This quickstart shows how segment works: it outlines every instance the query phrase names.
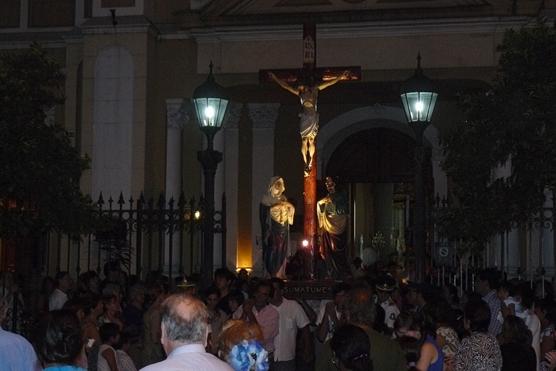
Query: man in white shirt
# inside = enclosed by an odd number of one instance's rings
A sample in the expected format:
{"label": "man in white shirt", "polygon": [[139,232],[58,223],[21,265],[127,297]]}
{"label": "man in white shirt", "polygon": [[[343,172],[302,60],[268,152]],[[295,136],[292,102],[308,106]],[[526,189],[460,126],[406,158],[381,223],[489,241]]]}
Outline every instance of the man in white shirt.
{"label": "man in white shirt", "polygon": [[275,348],[273,370],[276,371],[295,371],[296,341],[298,329],[302,332],[303,350],[305,361],[309,361],[311,357],[311,338],[309,326],[310,322],[302,307],[295,300],[289,300],[283,297],[284,281],[279,278],[272,278],[271,282],[274,290],[274,294],[271,300],[271,305],[276,308],[279,314],[279,332],[274,341]]}
{"label": "man in white shirt", "polygon": [[518,290],[523,312],[518,316],[524,320],[525,324],[532,334],[532,341],[531,345],[535,352],[537,359],[537,370],[540,370],[541,354],[540,344],[541,342],[541,324],[539,318],[534,312],[533,308],[534,304],[534,295],[533,291],[528,284],[522,284]]}
{"label": "man in white shirt", "polygon": [[230,366],[205,350],[208,333],[208,312],[206,306],[199,300],[184,293],[171,295],[163,302],[161,310],[161,343],[167,355],[167,359],[163,361],[144,367],[140,371],[233,371]]}
{"label": "man in white shirt", "polygon": [[57,310],[62,309],[68,298],[67,294],[73,285],[73,281],[67,271],[58,272],[55,278],[57,285],[56,289],[52,293],[49,298],[49,311]]}

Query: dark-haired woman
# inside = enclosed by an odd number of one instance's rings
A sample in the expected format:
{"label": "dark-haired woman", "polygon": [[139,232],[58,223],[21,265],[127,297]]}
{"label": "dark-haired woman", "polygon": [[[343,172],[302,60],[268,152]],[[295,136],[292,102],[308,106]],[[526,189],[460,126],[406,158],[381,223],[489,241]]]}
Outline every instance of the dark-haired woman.
{"label": "dark-haired woman", "polygon": [[84,306],[83,310],[85,315],[84,319],[82,321],[82,332],[84,340],[86,344],[86,350],[90,350],[94,345],[100,346],[100,335],[98,330],[97,323],[99,317],[103,312],[103,303],[100,297],[92,295],[91,297],[84,299]]}
{"label": "dark-haired woman", "polygon": [[222,328],[224,324],[228,319],[227,314],[223,310],[218,308],[218,304],[220,299],[219,291],[215,288],[209,288],[205,294],[205,301],[209,314],[209,326],[210,331],[208,336],[207,345],[208,350],[212,353],[216,355],[216,340],[220,335]]}
{"label": "dark-haired woman", "polygon": [[453,362],[455,354],[459,348],[460,342],[458,335],[454,328],[455,326],[455,319],[456,315],[454,310],[451,308],[450,304],[442,300],[434,305],[436,320],[436,341],[441,348],[444,355],[444,371],[453,371]]}
{"label": "dark-haired woman", "polygon": [[511,315],[505,317],[501,333],[498,338],[503,359],[503,364],[502,371],[512,371],[516,370],[523,371],[533,371],[537,370],[537,362],[536,355],[531,345],[532,334],[521,318]]}
{"label": "dark-haired woman", "polygon": [[423,314],[423,322],[421,338],[422,344],[420,348],[418,361],[417,362],[416,368],[421,371],[443,371],[444,367],[444,355],[442,350],[436,339],[437,335],[436,334],[437,327],[436,322],[437,315],[432,308],[425,307]]}
{"label": "dark-haired woman", "polygon": [[487,303],[480,299],[474,299],[466,304],[464,311],[464,321],[466,329],[470,332],[470,336],[463,339],[455,356],[455,371],[497,371],[501,369],[502,365],[502,357],[500,348],[495,337],[489,334],[488,330],[490,322],[490,309]]}
{"label": "dark-haired woman", "polygon": [[86,371],[83,367],[86,363],[86,358],[84,354],[84,349],[79,322],[75,314],[66,310],[56,310],[49,313],[41,325],[38,335],[36,347],[38,351],[38,355],[44,367],[44,371]]}
{"label": "dark-haired woman", "polygon": [[342,371],[373,371],[373,366],[370,357],[370,348],[371,346],[369,338],[366,332],[358,326],[347,324],[337,329],[330,342],[330,345],[334,355],[334,361],[337,367]]}
{"label": "dark-haired woman", "polygon": [[[396,322],[396,336],[399,337],[400,344],[410,344],[407,339],[414,338],[418,345],[417,358],[414,366],[410,363],[407,365],[412,369],[422,371],[443,371],[444,367],[444,356],[441,348],[436,339],[436,324],[434,318],[434,314],[429,310],[425,309],[422,317],[418,314],[406,312],[401,314]],[[410,358],[408,353],[407,359],[409,363]]]}
{"label": "dark-haired woman", "polygon": [[119,371],[116,356],[115,346],[120,342],[120,330],[118,325],[114,323],[105,323],[100,327],[99,331],[102,342],[102,344],[99,349],[97,364],[97,371]]}
{"label": "dark-haired woman", "polygon": [[416,319],[416,314],[405,309],[398,317],[395,322],[395,328],[394,337],[401,347],[405,355],[408,370],[415,371],[417,362],[419,356],[421,333],[421,324]]}

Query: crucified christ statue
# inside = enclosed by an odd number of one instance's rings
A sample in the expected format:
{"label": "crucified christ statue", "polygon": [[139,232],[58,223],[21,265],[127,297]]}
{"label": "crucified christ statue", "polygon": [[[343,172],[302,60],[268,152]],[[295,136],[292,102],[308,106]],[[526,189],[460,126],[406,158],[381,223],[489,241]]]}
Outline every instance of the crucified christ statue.
{"label": "crucified christ statue", "polygon": [[342,74],[332,79],[316,84],[311,74],[307,74],[305,81],[296,87],[292,86],[285,81],[280,79],[272,72],[268,73],[269,77],[284,89],[299,97],[302,105],[302,110],[299,115],[300,119],[300,133],[302,140],[301,152],[305,165],[304,172],[306,177],[310,173],[315,150],[315,139],[318,132],[319,124],[319,115],[317,109],[318,92],[337,83],[342,80],[350,80],[350,72],[345,70]]}

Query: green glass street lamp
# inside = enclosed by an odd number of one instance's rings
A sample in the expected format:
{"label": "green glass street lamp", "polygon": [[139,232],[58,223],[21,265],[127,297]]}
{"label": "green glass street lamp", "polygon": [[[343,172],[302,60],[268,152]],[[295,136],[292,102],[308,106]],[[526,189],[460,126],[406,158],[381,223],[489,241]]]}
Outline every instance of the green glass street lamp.
{"label": "green glass street lamp", "polygon": [[408,123],[415,133],[416,142],[415,149],[415,202],[414,235],[415,266],[416,280],[420,282],[424,281],[426,256],[425,243],[426,239],[425,230],[425,221],[426,217],[425,208],[425,196],[423,170],[424,168],[424,153],[423,140],[424,132],[430,123],[435,107],[438,95],[437,91],[432,81],[425,76],[421,68],[421,58],[418,54],[417,61],[417,66],[414,76],[404,82],[401,87],[400,94],[406,117]]}
{"label": "green glass street lamp", "polygon": [[417,67],[414,76],[404,82],[401,87],[400,95],[408,123],[426,127],[430,123],[435,107],[438,95],[435,87],[431,80],[424,75],[421,66],[421,57],[419,53],[417,60]]}
{"label": "green glass street lamp", "polygon": [[215,212],[214,208],[215,176],[218,165],[222,160],[222,153],[213,149],[213,143],[215,134],[220,130],[229,102],[229,98],[224,88],[215,82],[212,70],[213,66],[212,61],[209,66],[210,70],[206,81],[194,90],[192,101],[194,106],[198,124],[202,132],[206,135],[207,141],[207,149],[198,152],[198,159],[203,167],[204,179],[204,187],[205,209],[203,214],[202,227],[203,234],[202,255],[202,269],[201,276],[202,284],[207,288],[212,282],[214,246],[214,216]]}

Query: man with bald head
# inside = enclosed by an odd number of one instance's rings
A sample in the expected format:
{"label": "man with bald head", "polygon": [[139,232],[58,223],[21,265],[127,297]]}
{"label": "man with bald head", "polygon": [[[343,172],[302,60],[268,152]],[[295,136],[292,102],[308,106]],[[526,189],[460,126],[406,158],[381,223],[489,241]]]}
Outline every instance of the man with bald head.
{"label": "man with bald head", "polygon": [[167,355],[166,360],[145,367],[140,371],[232,371],[231,367],[213,355],[205,351],[208,332],[208,311],[203,302],[186,294],[174,294],[163,302],[161,310],[161,342]]}

